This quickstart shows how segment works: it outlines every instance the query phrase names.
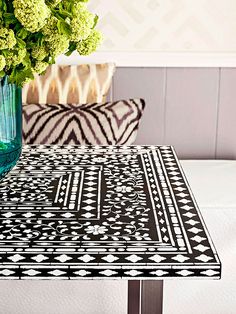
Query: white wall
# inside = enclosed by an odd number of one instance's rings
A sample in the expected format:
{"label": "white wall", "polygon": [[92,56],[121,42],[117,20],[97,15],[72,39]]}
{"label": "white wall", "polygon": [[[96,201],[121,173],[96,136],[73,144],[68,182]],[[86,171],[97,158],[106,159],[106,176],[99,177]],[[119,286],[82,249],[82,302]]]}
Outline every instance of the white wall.
{"label": "white wall", "polygon": [[[96,54],[90,58],[82,58],[80,62],[87,62],[114,61],[121,66],[134,66],[138,65],[149,66],[236,66],[236,0],[190,0],[90,0],[89,8],[100,16],[100,22],[99,27],[103,32],[106,39],[98,54]],[[59,59],[61,63],[78,62],[78,56],[70,59]]]}
{"label": "white wall", "polygon": [[94,11],[98,13],[101,18],[100,26],[107,39],[102,47],[102,51],[148,52],[152,51],[169,52],[236,52],[236,0],[127,0],[90,0],[90,8]]}

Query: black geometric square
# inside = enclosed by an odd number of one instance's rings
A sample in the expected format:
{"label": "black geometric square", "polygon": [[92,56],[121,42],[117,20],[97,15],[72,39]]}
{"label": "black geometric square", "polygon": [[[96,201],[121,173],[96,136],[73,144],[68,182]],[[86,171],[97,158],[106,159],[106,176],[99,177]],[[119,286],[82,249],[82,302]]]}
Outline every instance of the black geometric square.
{"label": "black geometric square", "polygon": [[54,146],[25,146],[20,160],[17,166],[0,184],[0,279],[79,279],[88,278],[156,279],[172,277],[203,277],[221,278],[221,265],[189,186],[172,147],[167,146]]}

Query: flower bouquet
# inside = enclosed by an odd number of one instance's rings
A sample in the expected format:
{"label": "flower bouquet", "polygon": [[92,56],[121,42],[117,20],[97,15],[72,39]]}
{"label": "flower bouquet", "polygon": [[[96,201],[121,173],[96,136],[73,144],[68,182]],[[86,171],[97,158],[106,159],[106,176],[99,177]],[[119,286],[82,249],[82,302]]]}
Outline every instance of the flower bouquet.
{"label": "flower bouquet", "polygon": [[1,77],[9,75],[9,83],[14,83],[21,86],[33,79],[35,73],[42,74],[50,64],[55,63],[55,58],[61,54],[70,55],[73,51],[77,50],[81,56],[90,54],[96,50],[102,39],[101,33],[95,29],[98,20],[98,16],[88,11],[85,0],[0,0],[0,73]]}
{"label": "flower bouquet", "polygon": [[87,8],[87,0],[0,0],[0,114],[0,179],[14,166],[20,155],[21,147],[21,88],[24,84],[29,82],[34,79],[34,74],[43,74],[49,65],[54,64],[57,56],[65,53],[68,57],[73,51],[77,51],[81,55],[89,55],[97,49],[102,40],[102,36],[100,32],[95,29],[98,21],[98,16],[90,12]]}

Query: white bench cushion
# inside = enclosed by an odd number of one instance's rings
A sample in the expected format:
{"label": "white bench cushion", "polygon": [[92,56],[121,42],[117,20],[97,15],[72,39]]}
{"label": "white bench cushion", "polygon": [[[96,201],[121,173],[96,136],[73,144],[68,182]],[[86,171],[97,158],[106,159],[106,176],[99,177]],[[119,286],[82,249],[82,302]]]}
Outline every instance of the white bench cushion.
{"label": "white bench cushion", "polygon": [[181,161],[182,165],[189,181],[203,216],[217,250],[222,263],[222,278],[220,281],[202,280],[185,280],[181,281],[175,280],[165,282],[164,303],[164,314],[174,313],[177,314],[187,314],[191,313],[198,314],[234,314],[236,310],[236,273],[235,269],[236,251],[236,161]]}
{"label": "white bench cushion", "polygon": [[216,209],[229,208],[236,208],[236,161],[213,160],[189,160],[187,161],[182,161],[181,163],[184,169],[186,175],[189,181],[200,208],[212,208]]}

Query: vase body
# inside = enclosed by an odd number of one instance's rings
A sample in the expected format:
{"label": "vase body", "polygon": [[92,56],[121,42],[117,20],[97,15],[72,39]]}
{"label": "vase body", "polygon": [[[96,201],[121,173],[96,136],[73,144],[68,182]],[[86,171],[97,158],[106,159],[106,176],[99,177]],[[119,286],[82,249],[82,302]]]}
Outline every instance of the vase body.
{"label": "vase body", "polygon": [[18,160],[20,156],[22,147],[22,95],[21,88],[16,86],[15,84],[9,84],[7,75],[0,80],[0,180],[14,167]]}

